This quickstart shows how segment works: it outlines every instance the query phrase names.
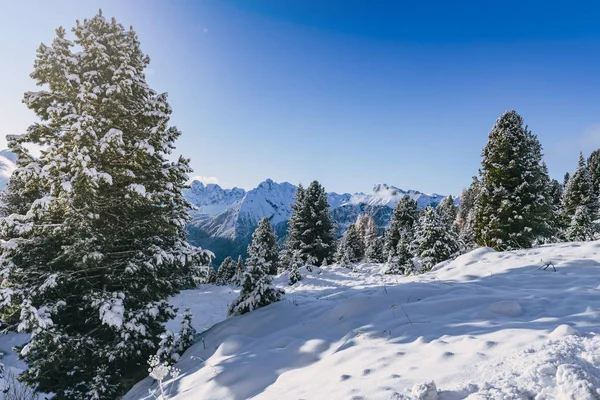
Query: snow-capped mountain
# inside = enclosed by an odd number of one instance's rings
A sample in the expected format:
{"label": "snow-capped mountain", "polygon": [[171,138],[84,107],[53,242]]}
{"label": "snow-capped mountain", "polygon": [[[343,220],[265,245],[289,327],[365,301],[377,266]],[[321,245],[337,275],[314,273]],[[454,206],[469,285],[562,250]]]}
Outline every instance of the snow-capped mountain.
{"label": "snow-capped mountain", "polygon": [[[205,185],[195,180],[189,189],[184,193],[189,202],[197,208],[192,212],[193,220],[189,227],[190,239],[193,243],[215,252],[218,262],[227,255],[245,254],[246,249],[251,240],[251,235],[261,218],[268,216],[281,239],[285,235],[288,221],[292,213],[291,206],[295,198],[296,186],[286,182],[280,183],[268,179],[247,192],[241,188],[225,189],[215,184]],[[394,208],[403,196],[407,195],[416,200],[420,208],[438,204],[445,196],[437,194],[426,194],[413,190],[405,191],[396,187],[383,184],[376,184],[371,193],[340,194],[336,193],[328,193],[328,200],[333,218],[338,226],[338,234],[343,233],[349,224],[355,221],[360,214],[368,214],[373,216],[381,229],[388,225]]]}

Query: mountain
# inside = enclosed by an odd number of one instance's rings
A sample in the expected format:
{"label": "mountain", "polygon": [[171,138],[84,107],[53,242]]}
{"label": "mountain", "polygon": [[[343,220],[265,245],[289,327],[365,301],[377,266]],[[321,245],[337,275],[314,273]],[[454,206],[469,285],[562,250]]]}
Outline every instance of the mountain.
{"label": "mountain", "polygon": [[[187,199],[195,208],[192,212],[193,219],[188,228],[190,242],[213,251],[216,255],[216,264],[228,255],[235,257],[246,254],[246,249],[251,240],[252,233],[262,217],[269,217],[279,237],[283,239],[287,230],[287,223],[292,213],[291,206],[295,199],[296,186],[286,182],[278,183],[268,179],[247,192],[241,188],[224,189],[214,183],[206,185],[195,180],[184,194]],[[427,194],[413,190],[405,191],[396,187],[383,184],[376,184],[371,193],[340,194],[336,193],[328,193],[328,200],[333,219],[337,223],[339,236],[361,214],[368,214],[373,216],[381,230],[388,225],[394,208],[404,195],[408,195],[417,201],[419,208],[438,204],[445,196],[438,194]]]}

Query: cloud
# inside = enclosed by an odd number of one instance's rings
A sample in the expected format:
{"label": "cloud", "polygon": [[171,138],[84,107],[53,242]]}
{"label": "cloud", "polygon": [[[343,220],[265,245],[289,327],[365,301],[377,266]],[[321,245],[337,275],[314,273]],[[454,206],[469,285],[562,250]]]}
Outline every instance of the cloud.
{"label": "cloud", "polygon": [[190,178],[190,181],[199,181],[206,184],[217,184],[219,183],[219,179],[217,177],[213,177],[201,176],[197,175]]}

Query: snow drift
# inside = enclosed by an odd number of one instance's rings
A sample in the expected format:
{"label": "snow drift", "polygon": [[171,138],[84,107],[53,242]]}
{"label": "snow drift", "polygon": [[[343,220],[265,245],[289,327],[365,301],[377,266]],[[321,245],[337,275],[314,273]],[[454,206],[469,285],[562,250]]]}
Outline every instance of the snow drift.
{"label": "snow drift", "polygon": [[[529,250],[498,253],[486,248],[476,250],[423,275],[408,277],[378,275],[379,265],[360,265],[353,271],[335,266],[305,272],[305,279],[288,290],[284,300],[240,317],[226,319],[201,334],[200,341],[186,352],[177,366],[183,373],[168,386],[174,399],[441,399],[600,399],[600,284],[600,242],[557,244]],[[148,399],[148,391],[155,383],[146,379],[133,388],[126,399]],[[545,262],[553,262],[557,271],[539,269]],[[282,287],[286,286],[287,278],[284,274],[275,280]],[[206,294],[198,293],[196,303],[202,303]]]}

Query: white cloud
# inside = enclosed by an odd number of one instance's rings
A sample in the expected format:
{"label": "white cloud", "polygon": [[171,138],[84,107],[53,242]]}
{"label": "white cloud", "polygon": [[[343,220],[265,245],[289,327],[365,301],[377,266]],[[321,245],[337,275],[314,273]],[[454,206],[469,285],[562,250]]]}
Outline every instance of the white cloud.
{"label": "white cloud", "polygon": [[190,181],[194,181],[196,180],[206,184],[210,184],[210,183],[214,184],[218,184],[219,183],[219,179],[216,177],[210,177],[197,175],[190,178]]}

